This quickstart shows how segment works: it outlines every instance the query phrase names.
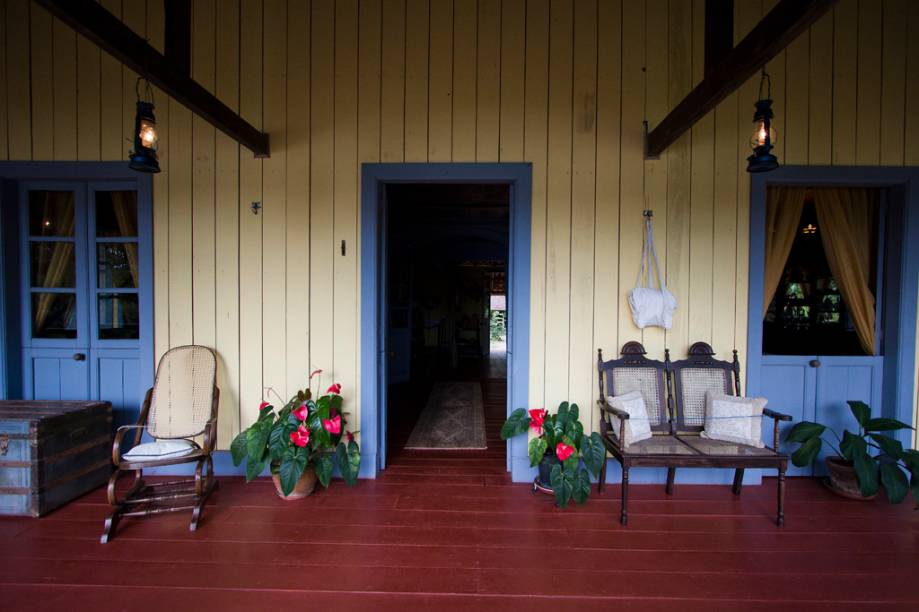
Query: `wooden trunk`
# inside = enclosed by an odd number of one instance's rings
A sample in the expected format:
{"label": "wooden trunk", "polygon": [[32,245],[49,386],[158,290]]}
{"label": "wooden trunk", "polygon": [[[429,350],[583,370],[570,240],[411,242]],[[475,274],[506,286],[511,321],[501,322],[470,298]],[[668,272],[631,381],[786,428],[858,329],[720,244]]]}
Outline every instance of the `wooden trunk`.
{"label": "wooden trunk", "polygon": [[41,516],[77,497],[105,483],[111,473],[112,411],[109,402],[43,401],[0,401],[0,515],[22,515]]}

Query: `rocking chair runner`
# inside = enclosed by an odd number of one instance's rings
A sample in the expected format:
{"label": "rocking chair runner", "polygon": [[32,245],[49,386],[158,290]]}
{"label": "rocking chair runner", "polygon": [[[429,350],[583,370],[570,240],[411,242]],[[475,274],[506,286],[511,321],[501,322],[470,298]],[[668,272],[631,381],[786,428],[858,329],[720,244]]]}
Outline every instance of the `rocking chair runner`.
{"label": "rocking chair runner", "polygon": [[[112,510],[106,520],[101,542],[106,543],[112,536],[120,519],[125,516],[142,516],[180,510],[193,510],[190,531],[196,530],[205,503],[217,484],[214,474],[211,455],[216,444],[219,391],[216,385],[216,359],[212,349],[200,346],[180,346],[164,354],[159,363],[153,388],[147,391],[137,424],[120,427],[116,433],[111,457],[116,468],[109,480],[107,494]],[[196,462],[194,478],[146,484],[143,478],[143,469]],[[119,476],[132,470],[136,476],[133,485],[123,498],[118,499],[115,489]],[[122,455],[121,448],[125,435],[134,430],[134,447],[130,453]],[[155,443],[140,444],[144,430]],[[163,452],[163,440],[173,442],[168,452]],[[198,445],[192,438],[203,434],[203,445]]]}

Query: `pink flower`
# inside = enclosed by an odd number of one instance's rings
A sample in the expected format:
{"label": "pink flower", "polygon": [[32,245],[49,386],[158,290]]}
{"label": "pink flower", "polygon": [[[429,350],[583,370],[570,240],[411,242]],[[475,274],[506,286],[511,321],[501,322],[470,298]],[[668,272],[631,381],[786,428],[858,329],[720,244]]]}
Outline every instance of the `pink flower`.
{"label": "pink flower", "polygon": [[331,434],[339,434],[341,431],[341,416],[334,416],[333,418],[324,420],[322,422],[323,427]]}
{"label": "pink flower", "polygon": [[327,393],[338,394],[340,394],[342,388],[340,384],[336,383],[334,384],[333,384],[327,389]]}
{"label": "pink flower", "polygon": [[310,380],[315,376],[320,374],[324,371],[320,369],[317,369],[310,373],[309,378]]}
{"label": "pink flower", "polygon": [[558,459],[563,462],[571,456],[576,450],[572,447],[561,442],[556,445],[555,452]]}
{"label": "pink flower", "polygon": [[271,407],[271,404],[268,402],[261,402],[259,406],[259,410],[262,411],[266,409]]}
{"label": "pink flower", "polygon": [[292,443],[299,447],[305,447],[309,443],[310,433],[308,429],[304,425],[300,425],[296,431],[290,433],[290,438]]}
{"label": "pink flower", "polygon": [[530,426],[537,434],[541,434],[544,420],[547,415],[547,410],[543,409],[530,409],[529,414],[531,419]]}
{"label": "pink flower", "polygon": [[303,421],[307,420],[308,414],[308,408],[305,402],[297,408],[293,410],[291,414],[293,414],[298,420]]}

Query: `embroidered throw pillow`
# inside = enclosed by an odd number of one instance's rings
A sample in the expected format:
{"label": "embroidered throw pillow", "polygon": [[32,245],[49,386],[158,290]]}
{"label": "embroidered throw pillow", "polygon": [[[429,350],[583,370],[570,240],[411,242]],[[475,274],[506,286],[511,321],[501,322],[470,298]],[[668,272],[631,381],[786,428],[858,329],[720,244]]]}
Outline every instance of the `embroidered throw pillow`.
{"label": "embroidered throw pillow", "polygon": [[128,459],[143,460],[151,460],[175,457],[186,455],[195,450],[195,446],[191,442],[181,439],[175,440],[163,440],[141,444],[132,448],[130,451],[124,454],[124,458]]}
{"label": "embroidered throw pillow", "polygon": [[762,435],[762,413],[768,401],[764,398],[748,398],[732,396],[711,389],[706,392],[705,418],[704,429],[700,434],[704,438],[719,440],[763,448]]}
{"label": "embroidered throw pillow", "polygon": [[[618,396],[609,396],[607,400],[610,406],[628,413],[630,418],[625,420],[624,440],[620,441],[623,449],[627,449],[629,445],[652,437],[649,418],[647,410],[642,393],[637,390]],[[617,439],[620,431],[620,419],[613,414],[607,413],[609,424]]]}

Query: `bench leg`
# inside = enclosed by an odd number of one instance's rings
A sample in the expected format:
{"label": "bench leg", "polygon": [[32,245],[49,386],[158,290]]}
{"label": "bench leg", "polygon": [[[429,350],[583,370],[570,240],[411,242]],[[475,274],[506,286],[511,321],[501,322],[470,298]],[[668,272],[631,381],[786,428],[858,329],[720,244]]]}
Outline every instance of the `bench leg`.
{"label": "bench leg", "polygon": [[667,478],[666,484],[665,491],[667,495],[672,495],[675,477],[676,467],[668,467]]}
{"label": "bench leg", "polygon": [[736,468],[734,478],[732,489],[733,494],[738,496],[741,494],[741,490],[744,473],[744,468]]}
{"label": "bench leg", "polygon": [[629,478],[629,468],[627,464],[623,464],[622,471],[621,494],[621,510],[620,523],[624,526],[626,526],[628,521],[628,500]]}
{"label": "bench leg", "polygon": [[599,474],[597,490],[598,494],[602,494],[605,487],[607,464],[606,458],[604,458]]}
{"label": "bench leg", "polygon": [[777,498],[778,510],[776,523],[780,527],[784,525],[784,508],[785,486],[785,468],[779,468],[778,473],[778,481],[777,485],[778,489],[777,494]]}

